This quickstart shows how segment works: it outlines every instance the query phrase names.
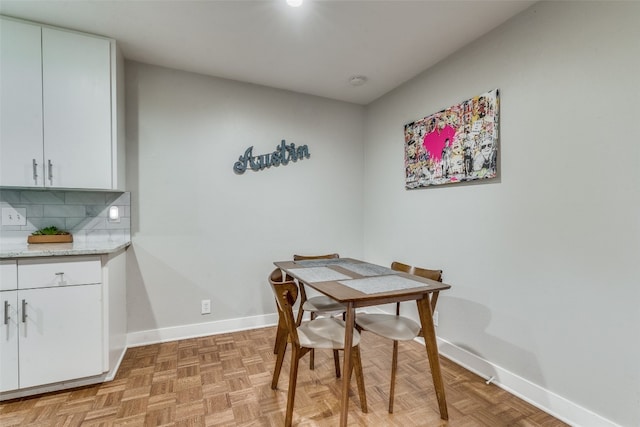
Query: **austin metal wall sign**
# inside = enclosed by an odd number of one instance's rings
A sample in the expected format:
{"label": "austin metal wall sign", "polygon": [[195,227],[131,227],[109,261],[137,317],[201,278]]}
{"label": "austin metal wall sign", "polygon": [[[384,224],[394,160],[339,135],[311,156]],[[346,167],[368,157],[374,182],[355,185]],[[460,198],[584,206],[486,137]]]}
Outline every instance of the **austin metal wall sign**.
{"label": "austin metal wall sign", "polygon": [[243,174],[249,168],[254,171],[259,171],[273,166],[286,165],[290,162],[294,162],[310,157],[308,146],[304,145],[296,147],[294,143],[288,144],[283,139],[274,152],[266,154],[258,155],[254,156],[252,152],[253,146],[246,149],[244,154],[240,156],[238,161],[234,164],[233,169],[236,174]]}

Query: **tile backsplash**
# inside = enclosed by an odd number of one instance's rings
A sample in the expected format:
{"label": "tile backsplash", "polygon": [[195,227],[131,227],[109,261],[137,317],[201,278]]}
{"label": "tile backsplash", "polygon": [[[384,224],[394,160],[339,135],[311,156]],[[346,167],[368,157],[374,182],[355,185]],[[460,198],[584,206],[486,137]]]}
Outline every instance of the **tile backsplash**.
{"label": "tile backsplash", "polygon": [[[66,191],[49,191],[10,189],[0,189],[0,208],[24,209],[26,213],[26,225],[12,225],[0,224],[0,238],[3,244],[24,243],[28,235],[43,227],[54,226],[72,233],[75,241],[81,243],[125,241],[130,241],[130,192]],[[120,214],[119,222],[109,221],[108,212],[111,206],[117,206]]]}

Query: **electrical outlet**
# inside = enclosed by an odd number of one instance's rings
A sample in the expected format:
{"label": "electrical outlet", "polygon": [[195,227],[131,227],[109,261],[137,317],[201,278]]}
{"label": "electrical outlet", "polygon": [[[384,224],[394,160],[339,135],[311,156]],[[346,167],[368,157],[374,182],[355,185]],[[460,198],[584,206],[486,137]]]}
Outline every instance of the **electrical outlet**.
{"label": "electrical outlet", "polygon": [[16,226],[21,226],[26,225],[26,208],[16,208],[9,207],[5,208],[2,208],[2,225],[9,226],[11,225]]}
{"label": "electrical outlet", "polygon": [[207,299],[201,301],[201,314],[210,314],[211,312],[211,300]]}
{"label": "electrical outlet", "polygon": [[437,310],[433,312],[433,318],[434,326],[438,327],[439,315],[439,314]]}

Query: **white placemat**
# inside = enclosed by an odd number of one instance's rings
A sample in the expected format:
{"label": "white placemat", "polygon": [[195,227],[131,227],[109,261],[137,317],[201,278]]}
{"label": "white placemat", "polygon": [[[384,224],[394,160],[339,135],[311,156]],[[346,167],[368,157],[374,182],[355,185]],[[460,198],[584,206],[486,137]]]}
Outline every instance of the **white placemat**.
{"label": "white placemat", "polygon": [[390,268],[368,263],[350,263],[339,265],[343,268],[356,273],[363,276],[376,276],[396,274],[398,273]]}
{"label": "white placemat", "polygon": [[383,276],[369,277],[360,279],[344,280],[339,281],[342,285],[347,286],[364,293],[371,294],[394,291],[422,287],[427,285],[421,282],[409,279],[396,275]]}
{"label": "white placemat", "polygon": [[289,269],[289,272],[303,281],[309,283],[350,279],[350,277],[344,274],[338,272],[327,267],[310,267],[308,268],[303,268]]}

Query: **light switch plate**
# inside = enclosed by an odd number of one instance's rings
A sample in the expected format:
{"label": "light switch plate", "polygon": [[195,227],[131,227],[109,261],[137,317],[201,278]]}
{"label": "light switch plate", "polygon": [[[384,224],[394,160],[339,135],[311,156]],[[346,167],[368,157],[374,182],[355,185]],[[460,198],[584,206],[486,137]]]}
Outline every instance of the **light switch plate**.
{"label": "light switch plate", "polygon": [[26,217],[26,208],[22,208],[4,207],[2,210],[2,225],[9,226],[21,226],[26,225],[27,220]]}
{"label": "light switch plate", "polygon": [[201,314],[211,314],[211,300],[207,299],[201,301]]}

